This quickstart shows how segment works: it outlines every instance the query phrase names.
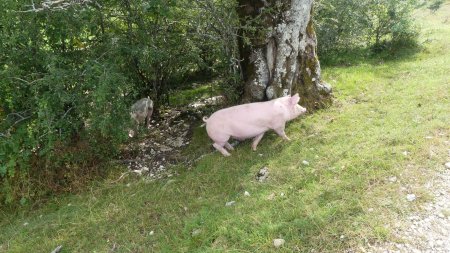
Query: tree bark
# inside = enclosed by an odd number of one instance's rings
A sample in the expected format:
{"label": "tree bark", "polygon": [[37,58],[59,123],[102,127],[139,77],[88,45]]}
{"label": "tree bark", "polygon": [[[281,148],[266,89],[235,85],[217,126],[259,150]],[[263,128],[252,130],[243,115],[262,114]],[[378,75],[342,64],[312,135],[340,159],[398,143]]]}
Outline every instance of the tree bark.
{"label": "tree bark", "polygon": [[[292,94],[299,93],[301,97],[301,104],[311,110],[321,108],[331,104],[331,87],[321,80],[321,67],[316,53],[317,41],[311,17],[313,0],[239,0],[238,12],[242,27],[240,31],[239,42],[240,55],[242,60],[242,70],[245,83],[243,97],[244,102],[268,100]],[[252,20],[257,24],[255,29],[246,28]]]}

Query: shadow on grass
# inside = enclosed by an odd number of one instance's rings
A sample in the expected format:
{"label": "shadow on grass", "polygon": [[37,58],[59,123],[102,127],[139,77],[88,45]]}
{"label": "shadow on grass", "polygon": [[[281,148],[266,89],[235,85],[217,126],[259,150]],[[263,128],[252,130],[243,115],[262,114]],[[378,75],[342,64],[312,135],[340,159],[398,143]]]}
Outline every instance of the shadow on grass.
{"label": "shadow on grass", "polygon": [[422,45],[404,45],[393,48],[385,47],[381,47],[375,50],[372,48],[353,48],[343,49],[340,51],[331,51],[323,53],[320,58],[321,65],[325,67],[346,67],[364,64],[378,65],[387,62],[397,62],[406,61],[412,59],[416,54],[420,52],[424,49]]}

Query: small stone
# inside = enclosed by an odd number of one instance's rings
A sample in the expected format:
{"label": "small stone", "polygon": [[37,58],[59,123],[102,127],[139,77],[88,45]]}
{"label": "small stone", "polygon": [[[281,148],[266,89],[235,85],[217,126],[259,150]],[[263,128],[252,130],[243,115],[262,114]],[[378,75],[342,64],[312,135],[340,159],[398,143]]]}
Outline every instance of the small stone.
{"label": "small stone", "polygon": [[200,235],[202,231],[201,229],[194,229],[191,234],[193,237]]}
{"label": "small stone", "polygon": [[275,193],[271,193],[267,198],[269,200],[273,200],[275,197]]}
{"label": "small stone", "polygon": [[448,169],[450,169],[450,162],[446,162],[448,163],[445,163],[445,167]]}
{"label": "small stone", "polygon": [[373,208],[369,208],[368,211],[369,212],[373,212],[375,210]]}
{"label": "small stone", "polygon": [[283,239],[274,239],[273,242],[274,246],[277,248],[281,247],[285,242],[285,240]]}
{"label": "small stone", "polygon": [[343,235],[341,235],[340,238],[342,240],[346,237]]}
{"label": "small stone", "polygon": [[389,178],[389,181],[393,183],[397,181],[397,177],[395,176],[393,176]]}
{"label": "small stone", "polygon": [[251,194],[247,191],[245,191],[244,193],[244,197],[245,196],[249,197],[250,195]]}
{"label": "small stone", "polygon": [[23,226],[28,226],[29,224],[30,223],[27,222],[23,223]]}
{"label": "small stone", "polygon": [[237,202],[233,201],[229,201],[231,202],[227,202],[225,206],[231,206],[235,204]]}
{"label": "small stone", "polygon": [[415,200],[416,200],[416,195],[414,194],[407,194],[406,199],[407,197],[407,200],[411,202]]}
{"label": "small stone", "polygon": [[431,136],[426,136],[425,139],[433,139],[433,137]]}
{"label": "small stone", "polygon": [[309,162],[305,160],[303,160],[302,163],[303,164],[307,166],[309,165]]}
{"label": "small stone", "polygon": [[151,236],[154,235],[154,231],[153,230],[149,232],[150,237]]}
{"label": "small stone", "polygon": [[285,196],[285,193],[281,192],[283,193],[280,193],[280,196],[283,197]]}
{"label": "small stone", "polygon": [[261,157],[264,155],[260,153],[261,154],[257,154]]}
{"label": "small stone", "polygon": [[405,156],[406,156],[410,153],[408,151],[404,151],[401,153]]}

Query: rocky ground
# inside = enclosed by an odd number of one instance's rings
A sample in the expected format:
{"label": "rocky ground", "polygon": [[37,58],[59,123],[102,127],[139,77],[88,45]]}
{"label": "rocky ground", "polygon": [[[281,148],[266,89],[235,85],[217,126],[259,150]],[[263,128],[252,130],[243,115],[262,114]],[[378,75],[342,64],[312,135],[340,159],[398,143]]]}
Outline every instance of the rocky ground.
{"label": "rocky ground", "polygon": [[209,98],[201,99],[192,103],[185,107],[180,109],[172,109],[163,111],[157,119],[152,120],[151,125],[146,129],[142,125],[136,137],[124,148],[119,162],[126,165],[132,173],[149,177],[155,179],[159,179],[165,177],[171,177],[174,175],[168,169],[171,165],[183,163],[190,164],[192,161],[182,155],[183,148],[189,144],[194,127],[198,127],[202,123],[201,118],[208,114],[203,111],[207,107],[218,107],[226,101],[222,95]]}
{"label": "rocky ground", "polygon": [[[434,197],[431,201],[423,204],[420,212],[410,214],[406,219],[397,221],[400,225],[393,231],[395,237],[400,242],[386,242],[375,245],[371,245],[367,250],[361,250],[365,252],[380,253],[450,253],[450,162],[447,162],[440,171],[433,175],[425,185],[426,190],[431,193]],[[405,196],[408,202],[412,202],[416,200],[414,193]],[[448,156],[450,160],[450,149]]]}
{"label": "rocky ground", "polygon": [[189,144],[192,134],[193,122],[199,122],[198,117],[194,114],[187,113],[181,110],[172,110],[162,114],[158,121],[153,120],[148,129],[141,127],[137,137],[133,137],[138,141],[133,141],[123,149],[120,162],[126,165],[130,171],[139,175],[144,175],[156,179],[174,176],[166,169],[174,164],[186,161],[181,154],[182,148]]}

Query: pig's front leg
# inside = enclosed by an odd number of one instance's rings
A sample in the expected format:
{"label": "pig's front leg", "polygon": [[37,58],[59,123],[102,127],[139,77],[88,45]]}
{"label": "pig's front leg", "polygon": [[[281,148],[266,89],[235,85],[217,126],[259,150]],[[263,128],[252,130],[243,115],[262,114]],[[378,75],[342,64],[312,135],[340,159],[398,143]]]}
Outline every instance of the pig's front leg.
{"label": "pig's front leg", "polygon": [[274,130],[277,134],[285,140],[290,141],[290,138],[288,138],[285,132],[285,126],[283,125],[284,126],[274,129]]}
{"label": "pig's front leg", "polygon": [[227,157],[231,155],[223,146],[227,144],[225,144],[221,145],[217,143],[214,143],[213,146],[215,148],[225,156]]}
{"label": "pig's front leg", "polygon": [[258,144],[264,135],[264,132],[258,135],[253,139],[252,146],[252,150],[255,151],[256,151],[256,148]]}

